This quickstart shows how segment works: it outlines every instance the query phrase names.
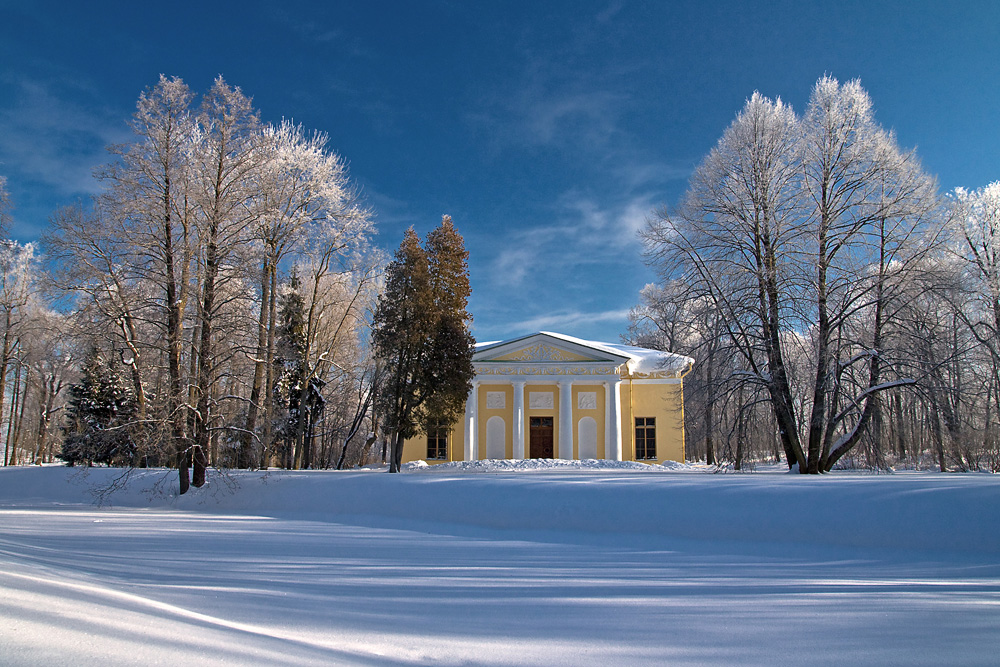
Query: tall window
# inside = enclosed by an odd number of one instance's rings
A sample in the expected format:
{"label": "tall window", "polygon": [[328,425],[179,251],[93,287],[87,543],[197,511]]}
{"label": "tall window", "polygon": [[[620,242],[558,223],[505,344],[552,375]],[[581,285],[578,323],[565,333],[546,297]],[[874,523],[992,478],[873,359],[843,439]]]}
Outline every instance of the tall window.
{"label": "tall window", "polygon": [[448,437],[450,429],[447,425],[438,424],[427,428],[427,460],[446,460],[448,455],[447,453]]}
{"label": "tall window", "polygon": [[635,417],[635,440],[636,460],[657,460],[656,451],[655,417]]}

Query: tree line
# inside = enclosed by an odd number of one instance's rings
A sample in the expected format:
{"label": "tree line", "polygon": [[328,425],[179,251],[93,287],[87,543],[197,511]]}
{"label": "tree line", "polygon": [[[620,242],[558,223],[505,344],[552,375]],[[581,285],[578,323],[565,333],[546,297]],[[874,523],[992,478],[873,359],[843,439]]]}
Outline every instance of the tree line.
{"label": "tree line", "polygon": [[818,473],[846,464],[883,468],[895,464],[933,466],[941,470],[1000,469],[998,414],[1000,407],[1000,182],[975,191],[959,189],[943,197],[912,151],[900,149],[893,134],[876,123],[871,100],[860,84],[823,77],[816,83],[802,116],[782,102],[754,93],[693,174],[679,204],[654,211],[641,234],[648,260],[660,279],[644,289],[632,315],[628,337],[637,344],[685,353],[699,360],[685,384],[689,454],[712,463],[751,467],[755,461],[784,461],[801,472]]}
{"label": "tree line", "polygon": [[[96,172],[102,194],[56,212],[39,244],[0,243],[0,426],[5,426],[4,465],[64,460],[70,464],[177,467],[180,492],[205,483],[207,468],[345,468],[391,458],[393,472],[399,469],[402,440],[424,430],[427,423],[454,419],[464,404],[472,376],[467,256],[462,239],[447,215],[421,246],[411,228],[389,266],[374,243],[373,213],[362,201],[341,157],[328,147],[328,137],[287,121],[265,124],[248,96],[219,77],[200,99],[181,79],[164,77],[140,95],[130,125],[135,138],[110,149],[111,161]],[[0,176],[0,236],[6,239],[12,204]]]}
{"label": "tree line", "polygon": [[[200,100],[181,79],[164,77],[141,95],[130,123],[134,140],[110,148],[112,159],[95,174],[103,189],[93,200],[57,211],[39,244],[6,243],[0,249],[0,370],[0,423],[7,423],[4,462],[45,461],[61,455],[71,462],[177,466],[182,490],[203,484],[208,465],[251,467],[322,467],[355,465],[372,457],[368,413],[375,384],[367,333],[371,310],[379,289],[383,259],[373,243],[373,217],[348,176],[345,161],[328,147],[328,137],[290,122],[264,123],[248,96],[219,77]],[[4,193],[3,222],[10,220],[6,189]]]}

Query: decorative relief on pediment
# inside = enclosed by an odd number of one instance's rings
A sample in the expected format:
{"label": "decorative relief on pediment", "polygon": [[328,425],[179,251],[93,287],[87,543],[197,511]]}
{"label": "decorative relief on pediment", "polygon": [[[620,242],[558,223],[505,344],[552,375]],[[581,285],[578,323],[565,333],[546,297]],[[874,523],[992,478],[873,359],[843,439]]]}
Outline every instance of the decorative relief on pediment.
{"label": "decorative relief on pediment", "polygon": [[498,357],[496,360],[522,362],[564,362],[587,361],[588,357],[566,351],[544,343],[537,344],[523,348],[514,352]]}
{"label": "decorative relief on pediment", "polygon": [[597,409],[597,392],[578,392],[578,409],[585,410],[593,410]]}
{"label": "decorative relief on pediment", "polygon": [[477,375],[537,376],[557,375],[566,376],[589,375],[619,375],[619,367],[600,365],[602,366],[540,366],[518,365],[514,366],[504,365],[495,365],[491,363],[476,363],[475,368]]}
{"label": "decorative relief on pediment", "polygon": [[554,396],[553,392],[529,392],[529,409],[552,409],[554,406]]}
{"label": "decorative relief on pediment", "polygon": [[502,391],[488,391],[486,394],[486,409],[505,409],[505,401],[506,393]]}

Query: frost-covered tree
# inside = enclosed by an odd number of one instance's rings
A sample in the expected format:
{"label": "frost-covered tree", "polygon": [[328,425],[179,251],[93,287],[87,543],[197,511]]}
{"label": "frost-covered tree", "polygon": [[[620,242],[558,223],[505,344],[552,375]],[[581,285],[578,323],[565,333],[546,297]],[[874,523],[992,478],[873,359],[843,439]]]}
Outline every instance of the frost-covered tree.
{"label": "frost-covered tree", "polygon": [[1000,180],[975,191],[970,191],[960,188],[955,191],[952,203],[952,217],[958,239],[955,248],[956,256],[960,259],[968,290],[973,299],[961,313],[979,342],[988,349],[996,364],[1000,367]]}
{"label": "frost-covered tree", "polygon": [[[921,255],[931,246],[937,200],[934,182],[923,173],[913,152],[900,151],[893,136],[876,123],[869,97],[857,81],[842,84],[827,76],[816,83],[804,116],[799,119],[788,106],[755,93],[693,175],[685,197],[677,208],[658,211],[643,234],[649,258],[667,281],[681,281],[716,308],[720,330],[741,367],[730,374],[728,386],[742,396],[742,406],[768,401],[788,464],[811,474],[828,470],[857,444],[870,424],[880,393],[912,380],[895,373],[885,340],[900,312],[896,306],[902,288],[919,269]],[[789,358],[800,355],[798,378],[790,373]]]}
{"label": "frost-covered tree", "polygon": [[[199,138],[192,110],[194,95],[182,80],[161,76],[157,84],[140,95],[130,124],[135,140],[109,149],[118,158],[98,175],[108,188],[96,206],[98,225],[68,223],[55,228],[61,255],[70,261],[70,266],[86,267],[92,275],[86,281],[92,299],[107,306],[128,347],[130,371],[140,410],[144,410],[144,371],[159,357],[164,356],[166,385],[159,393],[161,401],[157,431],[167,440],[179,473],[181,493],[188,489],[190,448],[187,406],[188,367],[184,364],[187,328],[185,324],[192,288],[192,276],[198,241],[194,219],[193,172],[194,147]],[[144,323],[154,331],[142,331]]]}
{"label": "frost-covered tree", "polygon": [[[808,321],[814,328],[816,365],[805,462],[809,472],[826,471],[856,444],[869,423],[879,391],[893,385],[884,376],[887,366],[883,342],[892,316],[892,302],[925,255],[928,242],[928,222],[938,203],[935,182],[924,173],[914,153],[900,151],[893,135],[876,124],[870,98],[857,80],[842,85],[826,76],[816,83],[803,122],[802,145],[803,187],[808,239],[805,258],[814,267],[810,277]],[[866,366],[867,376],[853,392],[848,386],[846,372]],[[863,318],[864,326],[850,327],[858,317]]]}
{"label": "frost-covered tree", "polygon": [[[325,400],[332,368],[351,367],[362,354],[349,342],[362,336],[363,312],[378,275],[379,258],[371,250],[372,219],[348,179],[343,160],[327,147],[327,137],[286,121],[273,127],[263,124],[249,97],[219,77],[200,101],[180,79],[163,77],[140,96],[131,124],[135,139],[111,149],[115,159],[99,173],[106,191],[89,206],[82,205],[58,212],[46,245],[55,266],[56,285],[75,297],[75,321],[106,349],[120,350],[136,402],[143,443],[169,452],[179,471],[180,492],[204,483],[207,465],[266,466],[265,451],[271,444],[273,367],[278,321],[276,288],[282,272],[299,265],[304,312],[306,387],[322,387]],[[298,449],[308,458],[312,449]]]}
{"label": "frost-covered tree", "polygon": [[[311,267],[304,279],[311,284],[309,291],[315,292],[330,273],[366,273],[369,267],[362,261],[351,267],[345,266],[355,259],[367,257],[368,238],[372,230],[371,212],[359,204],[355,189],[351,183],[343,159],[328,147],[328,137],[321,133],[308,133],[299,125],[285,121],[278,125],[264,127],[261,152],[266,158],[258,174],[254,202],[258,215],[254,241],[259,246],[261,307],[258,311],[257,338],[253,380],[246,421],[244,446],[249,448],[262,406],[265,417],[265,426],[262,436],[262,447],[269,447],[271,415],[270,397],[261,388],[272,383],[268,374],[274,354],[276,317],[276,286],[280,264],[289,254],[298,256],[302,264]],[[307,322],[307,330],[314,331],[314,327]]]}
{"label": "frost-covered tree", "polygon": [[[8,371],[18,354],[31,299],[34,293],[38,270],[34,244],[21,245],[15,241],[0,241],[0,424],[3,420],[7,394]],[[10,437],[10,425],[13,421],[13,414],[7,418],[8,428],[8,435],[6,439],[4,465],[11,465],[14,461],[15,449]]]}
{"label": "frost-covered tree", "polygon": [[253,175],[259,166],[260,121],[250,99],[237,87],[230,87],[220,76],[203,100],[196,120],[200,139],[195,146],[192,191],[195,203],[197,228],[201,253],[200,287],[197,322],[198,327],[197,356],[193,381],[195,410],[191,448],[192,472],[191,484],[200,488],[204,483],[216,420],[213,394],[220,370],[214,347],[217,336],[215,328],[224,301],[219,297],[231,273],[227,272],[236,250],[247,242],[256,215],[253,206]]}

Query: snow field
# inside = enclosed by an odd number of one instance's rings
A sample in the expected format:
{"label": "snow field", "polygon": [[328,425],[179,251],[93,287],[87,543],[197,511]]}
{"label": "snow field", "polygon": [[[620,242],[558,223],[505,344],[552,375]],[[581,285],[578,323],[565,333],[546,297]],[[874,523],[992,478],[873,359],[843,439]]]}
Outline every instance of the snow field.
{"label": "snow field", "polygon": [[0,663],[7,664],[391,664],[993,664],[1000,641],[1000,483],[990,475],[905,474],[880,476],[833,474],[819,479],[777,474],[713,475],[690,469],[609,470],[595,463],[510,472],[499,462],[477,466],[413,467],[403,474],[306,472],[244,473],[212,477],[208,487],[179,498],[153,491],[158,481],[172,489],[175,473],[139,470],[126,489],[110,495],[111,507],[95,508],[89,490],[112,479],[108,469],[20,468],[0,470]]}

